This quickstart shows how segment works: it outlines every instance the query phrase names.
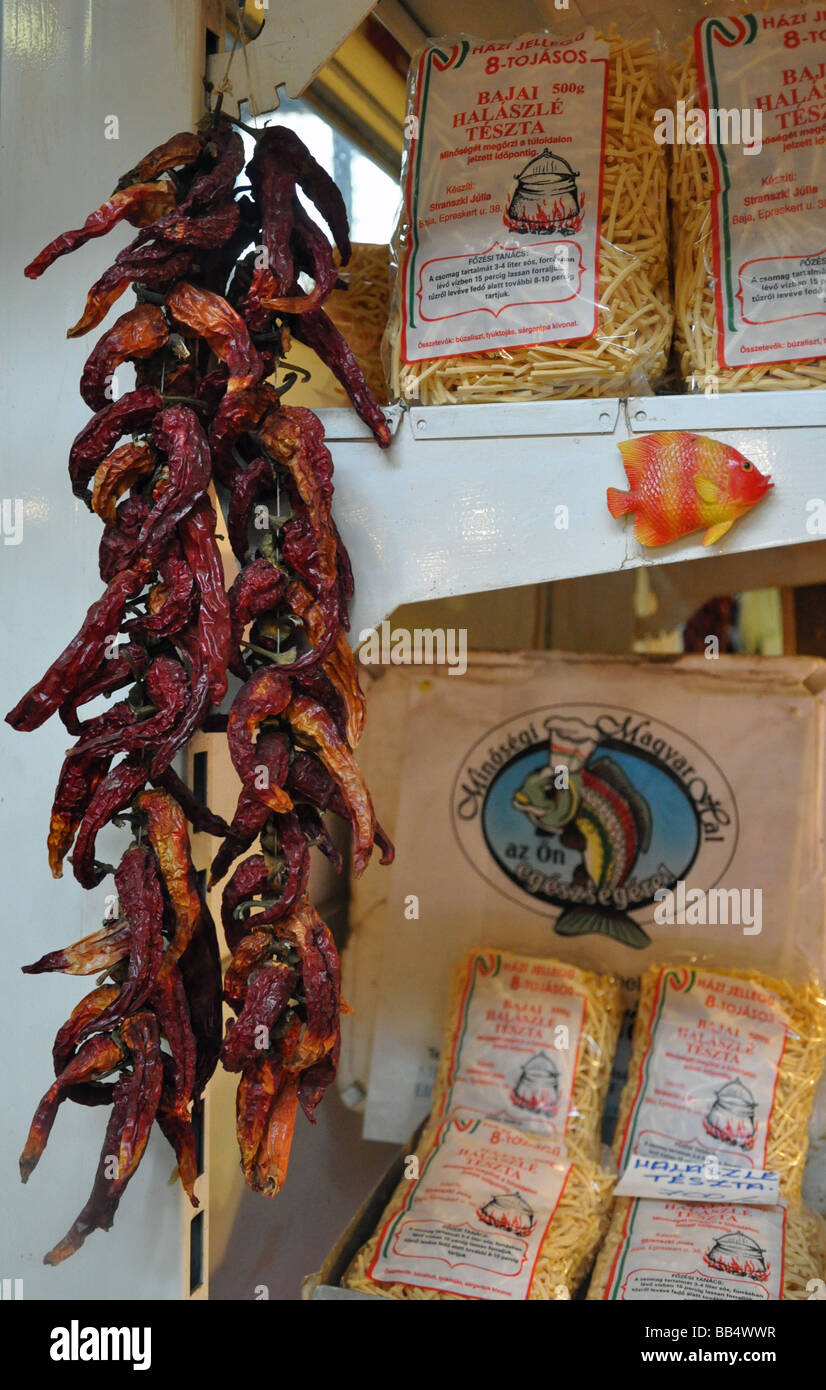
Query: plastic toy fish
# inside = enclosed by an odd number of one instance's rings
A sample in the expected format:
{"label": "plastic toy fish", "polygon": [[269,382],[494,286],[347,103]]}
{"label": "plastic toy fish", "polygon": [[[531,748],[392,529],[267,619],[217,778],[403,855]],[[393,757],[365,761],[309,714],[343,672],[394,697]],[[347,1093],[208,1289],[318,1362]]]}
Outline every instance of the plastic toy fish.
{"label": "plastic toy fish", "polygon": [[624,442],[619,445],[629,486],[627,493],[612,487],[607,489],[607,505],[615,519],[627,513],[635,513],[634,539],[649,547],[662,546],[699,529],[704,529],[703,546],[713,545],[727,533],[735,520],[756,505],[774,484],[737,450],[712,439],[688,432],[662,432]]}

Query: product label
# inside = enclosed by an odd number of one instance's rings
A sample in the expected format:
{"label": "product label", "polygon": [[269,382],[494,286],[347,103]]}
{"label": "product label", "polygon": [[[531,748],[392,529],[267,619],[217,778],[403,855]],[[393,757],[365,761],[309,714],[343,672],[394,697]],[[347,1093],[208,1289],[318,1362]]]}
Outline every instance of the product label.
{"label": "product label", "polygon": [[826,138],[826,8],[818,4],[800,10],[703,20],[694,32],[706,130],[698,133],[697,143],[707,141],[715,182],[713,216],[719,359],[729,369],[826,355],[826,170],[823,155]]}
{"label": "product label", "polygon": [[621,1143],[619,1196],[667,1195],[680,1198],[771,1204],[778,1200],[778,1175],[765,1169],[769,1127],[774,1105],[777,1076],[788,1033],[782,1008],[775,995],[746,980],[702,971],[662,969],[656,987],[648,1046],[636,1079],[637,1090]]}
{"label": "product label", "polygon": [[374,1280],[423,1287],[480,1299],[527,1300],[541,1249],[569,1173],[562,1146],[462,1112],[454,1112],[440,1127],[401,1212],[385,1224],[369,1274]]}
{"label": "product label", "polygon": [[603,1298],[622,1301],[743,1300],[780,1300],[783,1280],[783,1257],[786,1213],[783,1207],[761,1209],[752,1206],[648,1201],[631,1202]]}
{"label": "product label", "polygon": [[546,34],[526,35],[507,42],[485,42],[464,38],[428,46],[418,58],[413,105],[406,122],[408,166],[405,195],[410,227],[403,267],[402,357],[408,362],[590,336],[596,328],[599,241],[608,48],[590,29],[565,42]]}
{"label": "product label", "polygon": [[569,1121],[573,1083],[580,1050],[586,999],[573,968],[556,962],[533,960],[498,952],[478,953],[469,964],[465,988],[453,1042],[447,1090],[440,1114],[461,1107],[535,1133],[566,1133]]}

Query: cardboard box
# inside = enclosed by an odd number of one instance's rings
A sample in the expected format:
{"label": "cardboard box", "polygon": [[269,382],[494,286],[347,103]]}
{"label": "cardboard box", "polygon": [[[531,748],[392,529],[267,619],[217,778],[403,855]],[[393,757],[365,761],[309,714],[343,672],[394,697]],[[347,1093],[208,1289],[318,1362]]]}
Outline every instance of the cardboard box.
{"label": "cardboard box", "polygon": [[371,867],[354,886],[342,992],[355,1012],[345,1020],[340,1083],[367,1091],[365,1137],[401,1141],[429,1109],[453,961],[479,942],[530,954],[553,956],[622,977],[631,1004],[640,971],[656,961],[703,959],[706,963],[759,969],[787,977],[823,972],[826,864],[823,833],[826,663],[812,658],[686,657],[664,660],[546,653],[472,654],[466,674],[452,677],[445,666],[383,668],[368,692],[371,716],[360,757],[379,815],[397,842],[393,868]]}

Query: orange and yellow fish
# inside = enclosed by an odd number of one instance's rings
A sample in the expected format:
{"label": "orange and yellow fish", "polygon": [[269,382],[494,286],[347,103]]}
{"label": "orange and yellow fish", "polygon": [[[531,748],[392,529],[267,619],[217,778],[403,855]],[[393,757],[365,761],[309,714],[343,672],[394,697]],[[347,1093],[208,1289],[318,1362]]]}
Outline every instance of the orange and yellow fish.
{"label": "orange and yellow fish", "polygon": [[703,546],[713,545],[727,533],[735,520],[756,505],[774,484],[737,450],[712,439],[688,432],[662,432],[624,442],[619,445],[629,486],[627,493],[612,487],[607,488],[607,505],[614,519],[629,513],[635,513],[634,537],[641,543],[650,547],[663,545],[704,528]]}

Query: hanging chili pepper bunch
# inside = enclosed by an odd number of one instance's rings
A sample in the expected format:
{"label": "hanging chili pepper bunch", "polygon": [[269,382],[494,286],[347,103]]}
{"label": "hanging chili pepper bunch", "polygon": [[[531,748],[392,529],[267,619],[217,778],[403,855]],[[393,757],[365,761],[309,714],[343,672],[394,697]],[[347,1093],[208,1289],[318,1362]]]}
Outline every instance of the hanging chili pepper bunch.
{"label": "hanging chili pepper bunch", "polygon": [[[245,192],[235,186],[245,163],[243,141],[231,122],[215,117],[198,133],[181,133],[147,154],[80,228],[57,237],[25,270],[35,279],[56,259],[126,219],[139,233],[94,285],[72,337],[94,328],[130,285],[138,301],[102,337],[84,365],[80,394],[95,413],[71,446],[69,470],[73,490],[105,523],[98,558],[106,592],[90,609],[78,635],[6,718],[17,730],[34,730],[57,711],[75,741],[61,769],[48,835],[49,864],[57,877],[70,850],[74,876],[88,889],[114,871],[117,907],[95,934],[26,968],[101,976],[58,1033],[53,1056],[56,1079],[36,1112],[20,1166],[25,1181],[38,1161],[62,1099],[113,1106],[91,1197],[64,1240],[45,1259],[54,1264],[67,1257],[97,1228],[108,1229],[156,1120],[175,1150],[182,1183],[196,1206],[193,1114],[218,1058],[239,1074],[238,1140],[249,1186],[272,1195],[283,1184],[297,1105],[310,1117],[335,1075],[339,1044],[340,972],[335,943],[308,900],[309,848],[316,846],[342,868],[321,816],[329,809],[352,824],[354,870],[362,872],[377,841],[385,863],[393,857],[351,753],[363,728],[363,700],[346,634],[353,576],[331,513],[332,463],[317,417],[279,402],[295,375],[270,383],[293,333],[328,362],[381,445],[389,444],[389,429],[352,354],[322,308],[338,277],[331,246],[298,200],[300,187],[332,229],[342,262],[350,256],[346,212],[336,187],[290,130],[267,126],[257,139]],[[174,756],[197,729],[224,729],[242,785],[231,826],[199,804],[171,767]],[[215,883],[260,836],[260,851],[238,865],[223,894],[222,919],[232,957],[223,993],[237,1017],[221,1047],[220,966],[215,930],[192,867],[186,820],[224,840],[211,869]],[[227,528],[241,571],[227,596],[215,538],[216,514],[207,490],[214,481],[227,490]],[[95,860],[96,834],[109,822],[130,824],[134,838],[116,870]],[[136,387],[112,400],[113,373],[124,362],[135,363]],[[80,719],[82,705],[130,688],[99,715]],[[220,713],[230,670],[244,682],[226,716]]]}

